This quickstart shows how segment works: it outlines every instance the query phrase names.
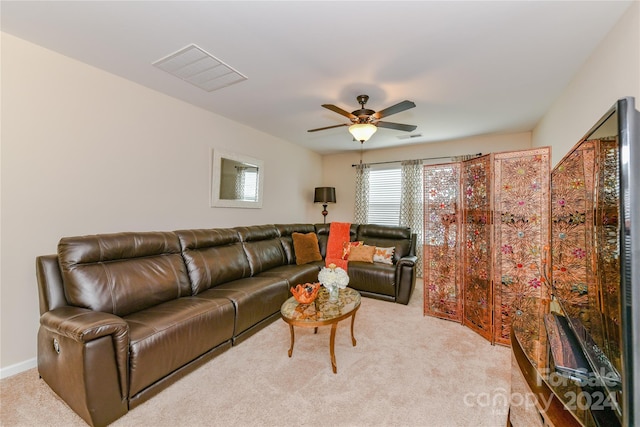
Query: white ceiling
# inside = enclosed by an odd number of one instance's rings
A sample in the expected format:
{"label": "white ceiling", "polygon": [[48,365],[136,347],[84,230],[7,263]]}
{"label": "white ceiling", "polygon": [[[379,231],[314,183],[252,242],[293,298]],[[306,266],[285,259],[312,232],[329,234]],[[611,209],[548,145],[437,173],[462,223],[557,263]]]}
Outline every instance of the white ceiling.
{"label": "white ceiling", "polygon": [[[105,1],[16,1],[1,1],[1,30],[264,132],[324,154],[360,149],[343,127],[308,134],[308,129],[347,123],[346,118],[320,106],[328,102],[349,111],[359,108],[355,97],[360,94],[370,95],[367,107],[377,111],[406,99],[416,102],[417,107],[383,119],[387,121],[418,125],[411,139],[398,139],[408,133],[381,128],[364,146],[368,149],[437,141],[491,133],[530,131],[633,1],[624,1],[297,1]],[[248,80],[208,93],[151,65],[155,61],[193,43],[247,76]]]}

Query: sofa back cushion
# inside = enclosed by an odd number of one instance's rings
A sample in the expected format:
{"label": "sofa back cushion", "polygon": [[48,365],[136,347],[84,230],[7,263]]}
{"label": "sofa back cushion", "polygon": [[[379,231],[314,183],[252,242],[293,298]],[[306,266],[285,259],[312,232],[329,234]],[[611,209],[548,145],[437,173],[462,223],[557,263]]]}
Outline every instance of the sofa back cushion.
{"label": "sofa back cushion", "polygon": [[249,261],[252,275],[256,275],[264,271],[283,265],[287,265],[287,259],[280,241],[278,229],[273,225],[259,225],[261,226],[238,227],[236,228],[243,243],[245,252]]}
{"label": "sofa back cushion", "polygon": [[276,224],[275,226],[279,233],[282,246],[287,260],[287,264],[296,264],[295,251],[292,236],[293,233],[303,233],[301,234],[315,233],[315,227],[311,224]]}
{"label": "sofa back cushion", "polygon": [[251,270],[238,233],[235,229],[200,229],[198,230],[182,230],[176,231],[182,247],[183,255],[191,283],[192,291],[194,295],[221,284],[251,276]]}
{"label": "sofa back cushion", "polygon": [[357,238],[358,241],[364,241],[365,245],[387,248],[394,247],[393,263],[395,264],[401,258],[405,256],[412,255],[412,234],[410,228],[406,227],[368,224],[363,224],[358,227]]}
{"label": "sofa back cushion", "polygon": [[58,256],[63,279],[65,296],[69,304],[76,306],[123,316],[169,300],[192,294],[184,263],[180,251],[180,246],[177,236],[170,232],[126,232],[120,233],[61,238],[58,247]]}

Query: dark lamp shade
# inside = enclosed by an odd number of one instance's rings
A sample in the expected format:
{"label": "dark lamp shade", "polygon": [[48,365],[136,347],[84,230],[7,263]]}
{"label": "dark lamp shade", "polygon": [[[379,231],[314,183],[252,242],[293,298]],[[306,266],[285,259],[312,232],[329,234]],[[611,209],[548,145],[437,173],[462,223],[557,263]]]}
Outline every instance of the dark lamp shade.
{"label": "dark lamp shade", "polygon": [[315,187],[314,203],[336,203],[335,187]]}

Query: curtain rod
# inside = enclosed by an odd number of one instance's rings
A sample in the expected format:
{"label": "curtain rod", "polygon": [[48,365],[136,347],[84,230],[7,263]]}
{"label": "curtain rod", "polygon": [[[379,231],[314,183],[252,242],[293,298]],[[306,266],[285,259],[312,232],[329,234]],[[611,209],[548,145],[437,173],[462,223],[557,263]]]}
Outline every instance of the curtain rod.
{"label": "curtain rod", "polygon": [[[431,157],[419,159],[411,159],[414,160],[420,160],[422,161],[427,160],[446,159],[448,158],[454,161],[467,160],[478,157],[482,155],[482,153],[475,154],[471,154],[455,156],[447,156]],[[395,163],[399,163],[410,160],[397,160],[395,161],[388,161],[367,163],[353,164],[350,166],[355,167],[361,164],[366,165],[374,165]],[[457,158],[459,160],[453,160]]]}

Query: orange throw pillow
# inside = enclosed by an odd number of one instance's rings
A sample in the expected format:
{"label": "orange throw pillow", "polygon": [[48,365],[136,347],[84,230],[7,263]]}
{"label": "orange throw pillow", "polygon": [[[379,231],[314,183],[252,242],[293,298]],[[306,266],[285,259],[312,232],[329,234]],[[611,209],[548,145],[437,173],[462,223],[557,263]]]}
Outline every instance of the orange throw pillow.
{"label": "orange throw pillow", "polygon": [[349,256],[349,262],[356,261],[365,262],[369,263],[373,263],[373,258],[375,251],[375,246],[363,245],[359,246],[351,247],[351,252]]}
{"label": "orange throw pillow", "polygon": [[350,252],[352,247],[359,246],[363,245],[365,243],[362,241],[357,241],[353,242],[344,242],[343,245],[342,259],[344,260],[348,260]]}
{"label": "orange throw pillow", "polygon": [[295,256],[297,265],[305,264],[316,261],[321,261],[322,257],[320,253],[317,235],[313,232],[304,234],[293,232],[292,236]]}

